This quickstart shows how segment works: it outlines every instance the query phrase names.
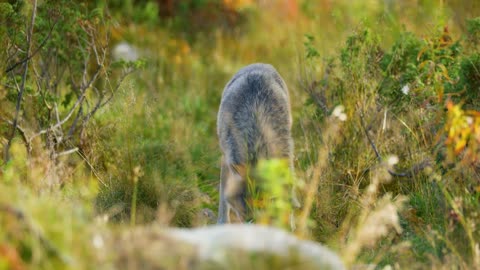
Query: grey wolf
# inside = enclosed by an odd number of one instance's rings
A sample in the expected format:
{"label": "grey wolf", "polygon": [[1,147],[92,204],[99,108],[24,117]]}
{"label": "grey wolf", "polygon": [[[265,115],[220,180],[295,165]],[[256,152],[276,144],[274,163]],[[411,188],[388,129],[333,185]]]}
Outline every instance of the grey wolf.
{"label": "grey wolf", "polygon": [[[289,94],[286,84],[274,67],[267,64],[256,63],[247,66],[239,70],[226,85],[223,92],[217,119],[217,133],[222,153],[220,180],[220,192],[218,224],[231,223],[230,210],[234,213],[237,220],[244,223],[250,215],[247,205],[247,177],[249,176],[250,168],[254,168],[260,159],[266,159],[279,158],[288,159],[291,173],[293,173],[293,156],[294,146],[291,134],[292,121]],[[293,192],[291,201],[296,207],[300,206]]]}

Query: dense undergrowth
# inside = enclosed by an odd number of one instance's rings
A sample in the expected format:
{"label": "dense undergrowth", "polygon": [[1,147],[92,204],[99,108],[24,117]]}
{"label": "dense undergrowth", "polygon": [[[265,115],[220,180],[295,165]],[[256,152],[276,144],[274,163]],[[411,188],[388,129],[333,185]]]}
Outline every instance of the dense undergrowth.
{"label": "dense undergrowth", "polygon": [[[480,153],[480,30],[479,7],[474,0],[443,6],[443,1],[415,2],[359,1],[352,5],[349,1],[289,1],[271,6],[253,1],[186,1],[169,7],[169,1],[146,2],[126,1],[71,3],[67,1],[0,2],[0,71],[0,139],[2,151],[0,179],[0,269],[87,269],[112,267],[108,258],[116,251],[106,249],[101,236],[125,228],[150,223],[166,226],[194,227],[215,222],[209,209],[216,213],[218,199],[219,151],[216,134],[216,116],[223,86],[240,67],[253,62],[272,63],[285,79],[291,93],[296,174],[303,207],[297,212],[297,236],[324,243],[339,253],[348,265],[374,265],[399,269],[480,269]],[[259,205],[256,221],[288,228],[289,206],[281,201]],[[285,178],[283,162],[275,161],[261,165],[260,172],[270,196],[281,197],[283,191],[276,180]],[[133,62],[115,61],[111,52],[114,45],[125,40],[135,46],[141,59]]]}

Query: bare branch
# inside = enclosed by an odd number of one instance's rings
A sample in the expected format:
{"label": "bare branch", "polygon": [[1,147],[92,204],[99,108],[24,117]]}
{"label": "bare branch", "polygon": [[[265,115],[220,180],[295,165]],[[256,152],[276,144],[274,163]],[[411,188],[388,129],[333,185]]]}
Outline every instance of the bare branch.
{"label": "bare branch", "polygon": [[[7,60],[6,58],[5,63],[8,63],[20,53],[24,53],[24,51],[20,48],[19,48],[15,42],[11,42],[9,46],[8,47],[5,51],[8,52],[13,51],[11,55],[7,55]],[[16,27],[15,29],[14,27],[12,36],[17,36],[19,31]]]}
{"label": "bare branch", "polygon": [[125,71],[120,78],[117,84],[113,90],[111,90],[110,94],[106,100],[103,100],[103,96],[98,100],[94,108],[85,116],[83,121],[86,122],[95,114],[97,110],[103,107],[111,101],[114,96],[114,95],[118,90],[127,76],[134,72],[134,71],[135,70],[132,69]]}
{"label": "bare branch", "polygon": [[78,97],[79,96],[82,94],[77,90],[81,88],[80,87],[76,82],[74,78],[74,76],[75,72],[73,72],[71,64],[68,61],[66,64],[68,68],[69,72],[68,72],[70,79],[70,83],[72,87],[72,89]]}
{"label": "bare branch", "polygon": [[16,63],[9,67],[5,70],[5,73],[8,73],[14,69],[18,66],[28,61],[40,51],[46,44],[46,43],[50,38],[53,30],[58,21],[58,20],[54,22],[54,23],[46,37],[41,43],[34,51],[34,52],[29,55],[22,60]]}
{"label": "bare branch", "polygon": [[90,59],[90,54],[88,51],[87,56],[86,58],[85,56],[84,62],[83,64],[84,68],[82,76],[81,87],[84,87],[82,86],[87,84],[87,82],[88,68],[88,63]]}
{"label": "bare branch", "polygon": [[97,171],[92,164],[88,161],[87,157],[83,154],[81,150],[76,151],[76,152],[86,163],[89,167],[100,183],[104,185],[105,187],[109,187],[108,186],[103,180],[100,176]]}
{"label": "bare branch", "polygon": [[96,109],[98,109],[104,106],[109,103],[114,96],[114,95],[118,90],[121,85],[123,80],[125,79],[123,78],[122,78],[114,90],[112,91],[111,92],[108,98],[101,104],[100,104],[99,108]]}
{"label": "bare branch", "polygon": [[67,139],[71,138],[78,123],[78,121],[82,115],[83,113],[83,106],[80,106],[79,110],[74,120],[73,121],[72,125],[71,125],[67,134],[66,140]]}
{"label": "bare branch", "polygon": [[[26,134],[26,133],[25,129],[21,127],[21,126],[17,124],[16,128],[18,129],[23,140],[27,147],[28,152],[31,152],[32,149],[30,141],[31,143],[31,141]],[[13,126],[13,122],[0,116],[0,119],[5,122]]]}
{"label": "bare branch", "polygon": [[56,124],[46,129],[40,131],[32,136],[30,139],[31,140],[36,137],[40,135],[44,134],[51,130],[53,130],[61,126],[67,122],[73,114],[73,113],[76,108],[83,100],[85,96],[84,97],[84,92],[78,99],[65,118]]}
{"label": "bare branch", "polygon": [[[29,63],[28,56],[24,64],[24,70],[21,84],[19,92],[17,98],[15,114],[13,122],[12,132],[5,148],[4,149],[4,162],[8,162],[10,158],[9,156],[9,152],[11,144],[16,132],[18,123],[18,119],[21,107],[21,102],[25,88],[26,78],[27,80],[28,66],[28,61]],[[34,24],[36,16],[37,6],[37,0],[34,0],[29,30],[27,36],[27,49],[26,53],[27,57],[30,53],[30,50],[32,45],[33,33]]]}
{"label": "bare branch", "polygon": [[[300,83],[301,87],[307,92],[317,106],[317,107],[321,109],[325,115],[329,114],[330,110],[327,105],[326,96],[325,98],[325,93],[328,88],[328,80],[331,68],[331,66],[327,65],[324,72],[322,80],[319,81],[317,80],[306,78],[302,81],[301,79]],[[304,71],[304,77],[307,77],[306,71]]]}
{"label": "bare branch", "polygon": [[56,153],[52,156],[55,158],[62,156],[71,154],[76,152],[80,149],[77,147],[75,147],[75,148],[64,151],[59,153]]}
{"label": "bare branch", "polygon": [[94,74],[93,74],[91,79],[84,86],[82,82],[81,89],[81,94],[78,98],[76,102],[70,110],[65,118],[57,123],[57,124],[51,126],[46,129],[40,131],[32,136],[30,139],[31,140],[36,137],[40,135],[44,134],[51,130],[53,130],[65,124],[70,118],[73,114],[76,108],[82,103],[85,98],[86,91],[93,83],[96,80],[100,73],[100,68],[99,66]]}
{"label": "bare branch", "polygon": [[[426,159],[421,162],[412,166],[411,168],[403,172],[395,172],[389,169],[388,168],[388,172],[391,176],[400,177],[412,177],[420,172],[426,168],[431,166],[431,161],[428,159]],[[379,162],[382,162],[383,160],[373,140],[370,136],[366,127],[364,120],[364,115],[362,111],[360,111],[360,120],[363,131],[364,130],[366,137],[374,151],[377,158]]]}
{"label": "bare branch", "polygon": [[[53,135],[55,136],[56,142],[57,144],[61,142],[63,139],[63,131],[60,126],[60,128],[58,128],[58,130],[59,135],[58,136],[55,132]],[[61,122],[60,117],[59,115],[57,103],[55,101],[54,106],[55,116],[57,123],[57,124]]]}
{"label": "bare branch", "polygon": [[[81,87],[81,91],[83,92],[93,84],[97,79],[101,72],[102,66],[99,65],[98,67],[97,65],[97,69],[90,79],[86,84],[82,84]],[[87,68],[86,66],[85,68]]]}
{"label": "bare branch", "polygon": [[[110,82],[108,76],[106,76],[106,80],[109,84],[111,89],[109,97],[104,101],[104,94],[96,92],[99,97],[94,107],[83,119],[83,123],[85,123],[102,107],[109,103],[113,97],[115,92],[117,91],[126,77],[135,70],[126,70],[122,75],[114,89],[111,88]],[[107,48],[102,46],[101,51],[101,55],[99,55],[98,51],[95,45],[95,41],[92,35],[92,47],[95,54],[97,60],[97,64],[103,68],[106,59],[107,53]]]}

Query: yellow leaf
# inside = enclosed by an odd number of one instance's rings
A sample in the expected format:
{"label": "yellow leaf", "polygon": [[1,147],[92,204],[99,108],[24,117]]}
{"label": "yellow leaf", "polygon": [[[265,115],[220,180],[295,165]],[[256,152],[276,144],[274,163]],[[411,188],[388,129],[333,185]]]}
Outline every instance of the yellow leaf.
{"label": "yellow leaf", "polygon": [[[428,47],[426,46],[422,48],[422,51],[421,49],[417,56],[417,61],[419,61],[422,55],[427,51]],[[422,62],[424,63],[427,61]]]}
{"label": "yellow leaf", "polygon": [[454,150],[455,154],[457,154],[457,155],[465,148],[466,144],[466,140],[458,140],[456,144]]}
{"label": "yellow leaf", "polygon": [[446,68],[443,64],[438,64],[437,66],[442,70],[442,74],[448,81],[452,81],[448,74],[448,70]]}
{"label": "yellow leaf", "polygon": [[423,62],[419,64],[418,68],[421,69],[427,64],[431,61],[429,60],[425,60],[427,61],[423,61]]}

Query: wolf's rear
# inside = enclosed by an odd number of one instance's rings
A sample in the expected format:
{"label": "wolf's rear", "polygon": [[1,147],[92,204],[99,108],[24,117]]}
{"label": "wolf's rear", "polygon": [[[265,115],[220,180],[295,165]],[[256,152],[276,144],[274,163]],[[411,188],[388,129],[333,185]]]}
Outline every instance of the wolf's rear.
{"label": "wolf's rear", "polygon": [[290,169],[293,173],[293,141],[291,137],[291,128],[292,122],[290,110],[289,96],[287,86],[276,70],[271,65],[263,64],[253,64],[239,70],[228,83],[225,88],[223,93],[217,121],[217,131],[223,155],[222,159],[219,214],[218,223],[229,223],[229,209],[234,210],[239,220],[244,220],[246,213],[246,170],[247,166],[254,167],[259,159],[284,158],[289,160]]}

